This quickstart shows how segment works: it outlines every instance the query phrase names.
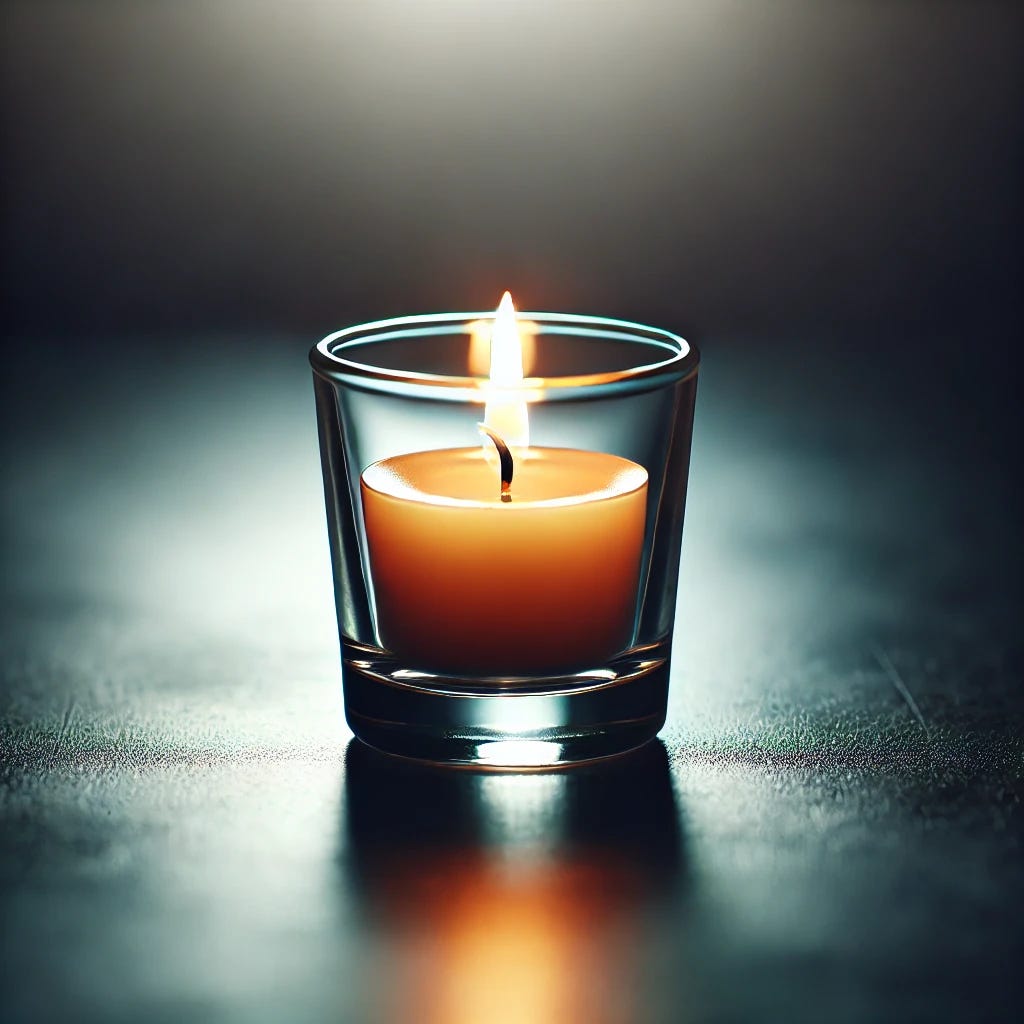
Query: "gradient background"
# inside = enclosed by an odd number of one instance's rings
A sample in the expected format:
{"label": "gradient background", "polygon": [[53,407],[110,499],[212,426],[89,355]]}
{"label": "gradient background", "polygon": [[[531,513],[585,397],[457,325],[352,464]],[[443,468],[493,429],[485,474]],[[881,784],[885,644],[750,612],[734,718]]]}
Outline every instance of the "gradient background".
{"label": "gradient background", "polygon": [[[603,1021],[1011,1019],[1018,1002],[1024,737],[1019,377],[1024,163],[1024,16],[1019,5],[982,3],[600,2],[149,3],[6,2],[2,46],[4,326],[0,797],[1,994],[11,1020],[358,1020],[517,1021]],[[493,307],[506,287],[521,306],[626,316],[678,330],[703,349],[670,716],[663,746],[620,774],[437,781],[382,766],[350,746],[340,713],[337,652],[306,349],[342,324],[394,314]]]}
{"label": "gradient background", "polygon": [[1020,18],[1012,5],[937,3],[546,3],[401,2],[355,3],[43,3],[4,5],[5,251],[10,259],[8,327],[33,332],[268,330],[322,332],[351,316],[446,308],[489,308],[505,286],[527,307],[640,312],[706,333],[829,328],[864,341],[881,333],[947,339],[1013,323],[1019,280],[1021,121]]}

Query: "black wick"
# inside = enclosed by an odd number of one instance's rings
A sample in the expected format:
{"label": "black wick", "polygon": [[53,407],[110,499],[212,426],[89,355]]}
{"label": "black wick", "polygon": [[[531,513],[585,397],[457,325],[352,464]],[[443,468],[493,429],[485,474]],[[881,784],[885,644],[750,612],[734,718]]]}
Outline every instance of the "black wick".
{"label": "black wick", "polygon": [[481,433],[489,437],[496,447],[500,463],[501,489],[500,497],[502,502],[511,502],[511,494],[510,490],[513,477],[513,459],[509,448],[502,438],[482,423],[478,423],[478,428]]}

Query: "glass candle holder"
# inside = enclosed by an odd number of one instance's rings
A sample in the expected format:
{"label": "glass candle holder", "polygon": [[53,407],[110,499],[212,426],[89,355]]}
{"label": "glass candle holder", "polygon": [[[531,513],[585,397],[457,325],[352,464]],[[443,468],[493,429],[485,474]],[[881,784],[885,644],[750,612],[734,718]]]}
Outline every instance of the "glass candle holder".
{"label": "glass candle holder", "polygon": [[[520,313],[525,377],[511,386],[497,387],[487,376],[486,348],[494,313],[461,313],[397,318],[348,328],[330,335],[311,350],[342,662],[346,717],[357,738],[387,753],[444,764],[515,769],[550,767],[613,756],[644,744],[659,732],[666,712],[681,538],[699,355],[685,340],[665,330],[598,317],[549,313]],[[529,423],[506,447],[477,432],[486,421]]]}

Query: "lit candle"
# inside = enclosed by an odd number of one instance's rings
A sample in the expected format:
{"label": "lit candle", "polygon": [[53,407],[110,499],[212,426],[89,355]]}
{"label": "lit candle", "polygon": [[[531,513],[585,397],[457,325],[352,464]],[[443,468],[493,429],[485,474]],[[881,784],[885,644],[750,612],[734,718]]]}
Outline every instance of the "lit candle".
{"label": "lit candle", "polygon": [[505,293],[491,332],[490,383],[483,426],[487,451],[480,446],[420,452],[387,458],[366,468],[360,480],[379,633],[384,646],[410,666],[441,672],[481,675],[557,673],[603,664],[631,643],[646,511],[647,473],[641,465],[607,453],[529,446],[521,345],[511,298]]}

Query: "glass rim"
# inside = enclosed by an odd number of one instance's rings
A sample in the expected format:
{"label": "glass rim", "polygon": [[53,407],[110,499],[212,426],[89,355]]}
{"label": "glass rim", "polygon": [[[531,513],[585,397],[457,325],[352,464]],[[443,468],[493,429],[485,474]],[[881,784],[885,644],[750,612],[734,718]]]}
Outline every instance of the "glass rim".
{"label": "glass rim", "polygon": [[[494,321],[495,311],[478,312],[454,312],[401,316],[353,325],[328,334],[310,350],[310,363],[318,376],[352,385],[406,395],[482,402],[492,388],[487,377],[430,373],[377,366],[338,354],[370,342],[458,332],[437,329],[462,324],[466,329],[481,321]],[[674,332],[636,322],[584,314],[519,311],[516,316],[541,328],[552,325],[563,330],[546,332],[583,335],[661,348],[666,356],[617,370],[549,377],[526,377],[521,385],[500,390],[514,392],[528,402],[552,398],[566,398],[682,380],[698,371],[699,350]]]}

